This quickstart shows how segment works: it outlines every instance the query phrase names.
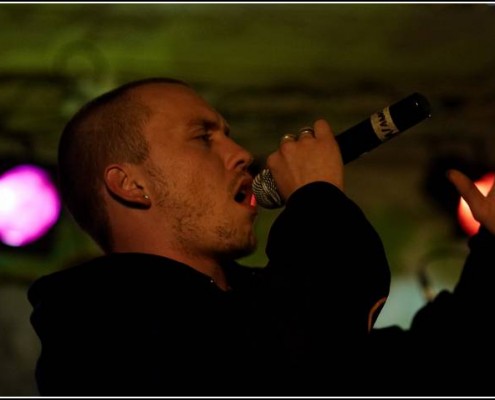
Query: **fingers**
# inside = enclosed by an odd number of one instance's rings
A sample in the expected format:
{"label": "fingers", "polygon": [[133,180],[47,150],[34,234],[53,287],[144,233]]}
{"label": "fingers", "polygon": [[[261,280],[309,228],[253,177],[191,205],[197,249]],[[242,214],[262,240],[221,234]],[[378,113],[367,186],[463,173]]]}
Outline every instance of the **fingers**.
{"label": "fingers", "polygon": [[470,178],[469,178],[464,174],[460,171],[451,169],[447,173],[447,177],[450,181],[456,188],[460,195],[461,195],[472,210],[480,208],[485,199],[483,195]]}
{"label": "fingers", "polygon": [[304,127],[299,130],[298,139],[298,140],[302,140],[306,138],[315,138],[315,132],[313,128],[308,126],[309,127]]}
{"label": "fingers", "polygon": [[297,135],[290,133],[283,135],[280,141],[280,144],[283,144],[287,142],[292,142],[297,140]]}
{"label": "fingers", "polygon": [[314,122],[315,133],[315,137],[329,138],[335,139],[334,133],[329,123],[324,119],[319,119]]}
{"label": "fingers", "polygon": [[486,228],[493,234],[495,234],[495,194],[494,184],[488,192],[486,198],[483,193],[469,177],[457,170],[452,169],[447,172],[447,176],[450,181],[456,188],[459,193],[466,202],[470,209],[473,217],[477,221]]}
{"label": "fingers", "polygon": [[315,120],[314,127],[307,126],[300,128],[297,134],[292,133],[288,133],[282,136],[280,143],[282,144],[284,143],[298,141],[306,139],[314,139],[318,137],[330,137],[334,138],[334,134],[330,126],[327,121],[323,119]]}
{"label": "fingers", "polygon": [[309,127],[304,127],[299,130],[298,134],[290,133],[283,135],[280,141],[281,145],[285,143],[299,141],[299,140],[303,140],[306,138],[313,138],[314,140],[315,134],[313,128]]}
{"label": "fingers", "polygon": [[290,132],[281,137],[279,149],[267,158],[267,164],[276,182],[281,195],[284,200],[299,187],[312,182],[322,181],[331,183],[340,189],[344,190],[343,164],[337,144],[330,126],[325,120],[318,120],[311,126],[305,126],[299,129],[297,134]]}

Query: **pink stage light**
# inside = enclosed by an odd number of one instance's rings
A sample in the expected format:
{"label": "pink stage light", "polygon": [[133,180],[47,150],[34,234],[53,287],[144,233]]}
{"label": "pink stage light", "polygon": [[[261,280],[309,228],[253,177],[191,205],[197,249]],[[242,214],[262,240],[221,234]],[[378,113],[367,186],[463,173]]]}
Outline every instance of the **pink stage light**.
{"label": "pink stage light", "polygon": [[9,246],[16,247],[27,245],[42,237],[58,220],[61,209],[61,203],[58,192],[48,172],[38,166],[26,164],[14,167],[0,176],[0,241]]}

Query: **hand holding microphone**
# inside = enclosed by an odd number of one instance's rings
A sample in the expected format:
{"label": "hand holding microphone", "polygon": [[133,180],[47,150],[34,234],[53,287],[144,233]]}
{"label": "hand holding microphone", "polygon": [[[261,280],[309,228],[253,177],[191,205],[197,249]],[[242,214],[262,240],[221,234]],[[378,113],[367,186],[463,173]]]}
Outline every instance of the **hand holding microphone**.
{"label": "hand holding microphone", "polygon": [[[303,138],[294,143],[289,142],[298,138],[294,135],[285,135],[280,147],[276,152],[271,154],[267,160],[267,168],[255,177],[253,184],[253,192],[259,205],[265,208],[278,208],[282,206],[294,188],[301,187],[302,183],[317,180],[326,180],[339,186],[339,165],[330,165],[325,163],[334,163],[340,159],[330,152],[326,158],[323,154],[326,150],[332,151],[332,143],[327,134],[333,134],[327,123],[322,119],[315,123],[315,138]],[[411,127],[431,116],[429,102],[421,93],[414,93],[374,114],[367,119],[352,127],[334,138],[340,149],[342,163],[346,164],[394,137]],[[337,168],[333,177],[330,171],[318,171],[318,168]],[[325,146],[318,151],[312,145],[316,144]],[[275,185],[274,175],[278,179]],[[308,141],[304,147],[304,140]]]}
{"label": "hand holding microphone", "polygon": [[[331,128],[325,120],[321,119],[314,122],[314,128],[308,127],[300,129],[298,134],[288,133],[281,138],[279,149],[267,157],[267,169],[261,172],[270,176],[261,175],[257,178],[265,176],[257,183],[273,185],[269,188],[264,186],[262,191],[254,194],[257,198],[257,203],[263,206],[268,203],[282,205],[292,192],[308,183],[316,181],[325,181],[333,184],[343,190],[343,165],[338,146]],[[261,197],[266,195],[270,196],[269,200]],[[255,186],[253,182],[253,192]],[[275,188],[275,179],[277,183]]]}

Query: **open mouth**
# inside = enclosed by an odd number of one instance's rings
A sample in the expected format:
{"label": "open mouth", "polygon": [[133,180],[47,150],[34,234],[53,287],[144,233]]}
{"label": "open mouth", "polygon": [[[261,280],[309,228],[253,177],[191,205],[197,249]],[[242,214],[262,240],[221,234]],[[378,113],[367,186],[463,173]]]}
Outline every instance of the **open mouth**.
{"label": "open mouth", "polygon": [[239,203],[243,203],[247,197],[247,193],[243,190],[241,190],[241,191],[237,193],[235,197],[235,201]]}
{"label": "open mouth", "polygon": [[253,204],[252,198],[254,197],[252,191],[252,180],[248,179],[244,179],[234,197],[234,199],[237,203],[249,206],[252,206]]}

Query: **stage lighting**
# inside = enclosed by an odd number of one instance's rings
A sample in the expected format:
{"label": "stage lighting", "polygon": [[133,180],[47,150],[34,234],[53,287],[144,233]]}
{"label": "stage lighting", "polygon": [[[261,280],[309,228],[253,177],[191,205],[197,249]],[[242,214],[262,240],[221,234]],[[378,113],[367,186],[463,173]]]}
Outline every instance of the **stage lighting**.
{"label": "stage lighting", "polygon": [[6,169],[0,170],[0,242],[4,245],[11,248],[25,248],[38,242],[49,233],[59,219],[61,211],[61,200],[51,172],[48,168],[32,163],[11,165]]}
{"label": "stage lighting", "polygon": [[[458,220],[461,227],[466,233],[467,235],[471,236],[477,232],[481,223],[475,220],[469,207],[464,199],[460,198],[458,205],[457,214]],[[485,197],[495,181],[495,172],[489,172],[484,175],[478,180],[474,183]]]}

